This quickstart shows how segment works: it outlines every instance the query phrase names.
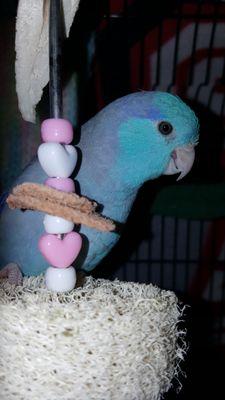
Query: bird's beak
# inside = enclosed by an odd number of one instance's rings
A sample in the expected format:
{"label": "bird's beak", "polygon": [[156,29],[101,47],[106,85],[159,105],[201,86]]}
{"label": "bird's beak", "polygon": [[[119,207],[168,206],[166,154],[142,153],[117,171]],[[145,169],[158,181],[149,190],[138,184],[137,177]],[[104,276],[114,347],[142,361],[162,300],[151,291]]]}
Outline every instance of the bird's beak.
{"label": "bird's beak", "polygon": [[166,169],[164,172],[164,175],[171,175],[175,174],[180,173],[179,178],[178,176],[177,181],[182,179],[182,178],[188,174],[191,169],[194,162],[195,157],[195,153],[194,146],[190,144],[185,146],[177,148],[171,153],[171,157]]}

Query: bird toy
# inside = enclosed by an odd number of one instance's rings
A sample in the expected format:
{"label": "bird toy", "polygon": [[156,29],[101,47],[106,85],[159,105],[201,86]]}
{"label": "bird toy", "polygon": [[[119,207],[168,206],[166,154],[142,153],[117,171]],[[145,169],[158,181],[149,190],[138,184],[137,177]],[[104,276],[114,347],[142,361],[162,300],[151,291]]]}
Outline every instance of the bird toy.
{"label": "bird toy", "polygon": [[[11,209],[35,210],[45,212],[43,224],[46,232],[39,238],[38,247],[45,260],[50,264],[45,273],[47,288],[54,291],[61,292],[72,290],[76,283],[76,271],[72,265],[78,256],[82,246],[82,238],[80,234],[74,231],[74,225],[82,223],[104,231],[112,230],[116,227],[113,222],[98,215],[95,211],[97,203],[75,194],[75,183],[69,176],[73,173],[77,160],[77,152],[75,147],[71,145],[73,138],[73,128],[70,122],[62,118],[62,95],[61,72],[61,53],[63,30],[63,22],[61,1],[51,0],[49,18],[49,84],[50,118],[44,121],[41,126],[41,137],[43,142],[38,149],[38,160],[43,170],[49,177],[43,185],[32,183],[24,183],[15,187],[7,199],[7,203]],[[19,275],[16,266],[8,265],[3,272],[15,280]]]}
{"label": "bird toy", "polygon": [[[49,42],[49,55],[50,77],[49,81],[50,119],[45,120],[42,124],[41,129],[42,139],[44,143],[39,146],[38,153],[38,159],[43,169],[50,178],[45,182],[46,185],[65,192],[75,192],[75,187],[73,180],[69,177],[72,173],[76,164],[76,149],[70,144],[73,139],[73,129],[69,121],[62,119],[62,95],[60,63],[61,59],[61,46],[63,26],[62,21],[61,3],[55,0],[51,0],[50,5]],[[46,284],[49,289],[57,291],[67,291],[73,289],[76,283],[76,274],[75,269],[71,265],[78,255],[82,245],[82,239],[78,232],[73,232],[74,227],[74,223],[58,216],[54,216],[46,214],[44,218],[44,225],[46,234],[42,235],[38,242],[39,249],[43,256],[52,265],[46,269]]]}

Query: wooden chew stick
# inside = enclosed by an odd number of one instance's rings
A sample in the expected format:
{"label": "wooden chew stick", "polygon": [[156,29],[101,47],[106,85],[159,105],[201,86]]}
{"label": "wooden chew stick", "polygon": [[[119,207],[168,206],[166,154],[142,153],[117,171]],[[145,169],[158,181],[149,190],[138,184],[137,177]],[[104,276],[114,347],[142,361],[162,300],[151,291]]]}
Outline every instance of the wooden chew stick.
{"label": "wooden chew stick", "polygon": [[82,211],[87,212],[92,212],[97,208],[97,203],[90,200],[82,196],[78,196],[77,194],[73,193],[69,193],[58,190],[42,184],[30,183],[24,183],[13,188],[12,195],[27,196],[34,197],[44,201],[47,200],[54,202],[60,203],[73,208],[78,208]]}
{"label": "wooden chew stick", "polygon": [[83,224],[89,227],[104,231],[113,231],[116,227],[113,221],[102,216],[95,212],[94,211],[97,205],[97,203],[91,201],[84,197],[64,192],[48,187],[44,185],[30,183],[26,183],[15,187],[7,199],[7,203],[10,208],[13,209],[17,208],[27,210],[25,209],[40,211],[54,216],[55,215],[71,221],[76,224]]}

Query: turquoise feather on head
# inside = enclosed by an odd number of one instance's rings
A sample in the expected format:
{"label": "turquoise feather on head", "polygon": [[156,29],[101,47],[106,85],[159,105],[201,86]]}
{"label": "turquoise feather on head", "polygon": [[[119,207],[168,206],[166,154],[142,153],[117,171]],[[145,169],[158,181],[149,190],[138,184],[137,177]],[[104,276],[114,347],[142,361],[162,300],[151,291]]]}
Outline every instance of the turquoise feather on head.
{"label": "turquoise feather on head", "polygon": [[[113,174],[126,185],[133,187],[139,186],[147,180],[156,178],[165,172],[167,167],[171,160],[178,160],[179,151],[175,156],[176,149],[187,148],[193,150],[198,140],[198,131],[199,129],[198,120],[194,113],[179,97],[163,92],[139,92],[122,98],[113,103],[104,110],[107,111],[107,125],[112,127],[107,134],[117,135],[117,156],[113,165]],[[179,165],[175,166],[177,173],[182,172],[179,168]],[[174,170],[170,168],[170,173]]]}

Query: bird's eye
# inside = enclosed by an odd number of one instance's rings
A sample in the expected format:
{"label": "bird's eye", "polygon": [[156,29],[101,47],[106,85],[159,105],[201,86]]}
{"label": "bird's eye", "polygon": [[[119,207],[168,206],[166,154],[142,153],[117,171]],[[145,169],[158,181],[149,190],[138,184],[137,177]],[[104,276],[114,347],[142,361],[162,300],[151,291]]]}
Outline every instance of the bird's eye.
{"label": "bird's eye", "polygon": [[173,127],[169,122],[163,121],[161,122],[160,122],[158,126],[158,130],[164,135],[168,135],[172,132],[173,128]]}

